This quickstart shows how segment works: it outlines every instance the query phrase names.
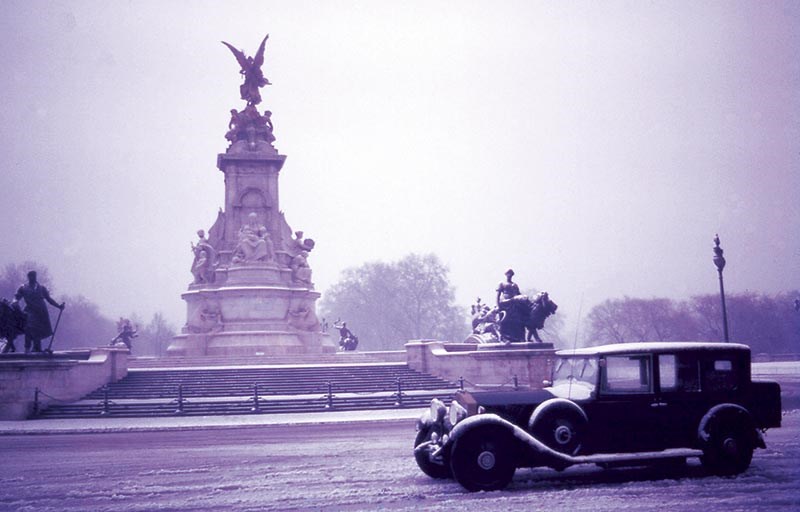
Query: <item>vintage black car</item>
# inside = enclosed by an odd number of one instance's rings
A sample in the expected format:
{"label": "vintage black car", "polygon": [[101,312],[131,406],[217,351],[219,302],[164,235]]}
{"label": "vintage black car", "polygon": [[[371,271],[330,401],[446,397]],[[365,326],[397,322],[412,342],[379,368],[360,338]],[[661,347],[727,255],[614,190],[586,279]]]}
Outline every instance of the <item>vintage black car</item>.
{"label": "vintage black car", "polygon": [[519,467],[549,467],[560,470],[572,465],[590,463],[604,467],[683,462],[689,457],[698,457],[713,474],[732,475],[748,469],[755,448],[765,448],[764,431],[781,425],[780,386],[774,382],[751,382],[750,348],[741,344],[686,342],[616,344],[556,352],[552,380],[542,389],[478,391],[458,391],[449,407],[436,398],[418,422],[414,454],[421,471],[434,478],[454,478],[469,491],[504,489]]}

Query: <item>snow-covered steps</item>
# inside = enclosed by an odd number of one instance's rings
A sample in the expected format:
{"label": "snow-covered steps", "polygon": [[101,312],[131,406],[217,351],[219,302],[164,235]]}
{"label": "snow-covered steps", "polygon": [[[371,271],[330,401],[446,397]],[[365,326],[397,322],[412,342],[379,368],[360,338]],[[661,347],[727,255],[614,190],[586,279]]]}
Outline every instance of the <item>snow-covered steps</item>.
{"label": "snow-covered steps", "polygon": [[365,363],[346,365],[282,365],[131,370],[125,379],[93,392],[80,401],[69,404],[52,405],[38,414],[37,418],[66,418],[107,416],[120,417],[165,416],[178,414],[195,415],[220,415],[252,413],[307,412],[330,409],[341,410],[361,410],[403,407],[426,407],[433,397],[446,397],[455,390],[455,385],[433,376],[416,372],[403,363]]}

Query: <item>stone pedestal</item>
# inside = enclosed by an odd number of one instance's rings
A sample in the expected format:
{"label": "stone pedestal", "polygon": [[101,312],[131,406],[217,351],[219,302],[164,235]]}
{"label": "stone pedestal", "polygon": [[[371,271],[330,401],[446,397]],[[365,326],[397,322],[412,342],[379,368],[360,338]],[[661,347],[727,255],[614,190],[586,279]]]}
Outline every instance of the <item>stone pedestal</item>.
{"label": "stone pedestal", "polygon": [[[225,208],[220,210],[207,238],[200,232],[192,269],[196,279],[182,295],[187,304],[187,323],[168,349],[168,354],[186,356],[319,354],[336,352],[336,347],[330,337],[322,334],[316,314],[316,302],[320,294],[314,290],[307,258],[314,245],[312,240],[304,239],[301,232],[293,233],[279,207],[278,177],[286,157],[278,154],[268,141],[261,140],[251,144],[244,140],[236,140],[225,153],[218,156],[218,166],[225,176]],[[204,263],[199,264],[201,248]]]}
{"label": "stone pedestal", "polygon": [[536,389],[543,387],[543,381],[551,379],[555,353],[552,344],[536,343],[490,344],[483,345],[470,343],[451,343],[429,340],[409,341],[405,346],[409,368],[444,378],[457,384],[463,377],[465,387],[475,389],[513,386],[515,382],[518,386]]}
{"label": "stone pedestal", "polygon": [[52,403],[65,402],[77,400],[94,390],[110,383],[116,382],[127,375],[127,360],[129,353],[128,348],[102,347],[92,349],[57,352],[49,356],[42,354],[26,354],[4,355],[0,362],[0,420],[21,420],[27,418],[33,411],[35,401],[40,409]]}
{"label": "stone pedestal", "polygon": [[251,268],[247,275],[251,283],[260,281],[265,284],[228,284],[217,287],[195,287],[181,295],[187,304],[187,323],[183,333],[175,337],[167,352],[171,355],[282,355],[336,352],[336,348],[329,336],[323,336],[315,312],[315,303],[321,294],[310,289],[269,283],[277,274],[266,270],[260,280]]}

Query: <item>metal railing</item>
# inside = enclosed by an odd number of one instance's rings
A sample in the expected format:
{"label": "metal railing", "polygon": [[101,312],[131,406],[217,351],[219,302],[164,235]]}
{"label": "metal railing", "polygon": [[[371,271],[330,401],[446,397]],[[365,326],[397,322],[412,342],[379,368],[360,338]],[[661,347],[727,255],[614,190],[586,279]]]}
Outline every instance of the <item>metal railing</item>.
{"label": "metal railing", "polygon": [[[378,403],[382,399],[394,399],[393,407],[402,408],[410,404],[419,405],[412,400],[413,396],[401,377],[395,377],[391,386],[384,386],[382,390],[365,392],[353,391],[348,392],[344,384],[331,379],[301,395],[317,395],[306,398],[288,398],[284,400],[273,398],[278,392],[274,393],[272,399],[265,391],[266,386],[257,382],[252,385],[252,394],[245,396],[231,396],[229,400],[213,400],[216,396],[192,395],[192,401],[185,397],[185,386],[183,382],[179,382],[173,399],[163,402],[152,399],[137,402],[132,400],[121,403],[110,400],[111,388],[107,385],[102,387],[103,398],[96,404],[99,416],[110,416],[128,409],[132,406],[141,407],[152,405],[154,410],[163,409],[163,405],[176,407],[170,414],[177,415],[187,414],[187,406],[199,406],[217,403],[230,408],[250,404],[242,413],[260,414],[273,412],[279,408],[278,403],[285,405],[287,401],[297,403],[304,403],[310,406],[320,404],[322,410],[330,410],[354,404],[361,397],[374,397]],[[452,390],[479,389],[511,389],[516,390],[520,389],[518,376],[514,374],[501,384],[480,384],[472,382],[461,375]],[[59,404],[69,404],[73,402],[52,397],[37,387],[34,392],[33,412],[31,417],[41,416],[43,410],[42,395]],[[451,383],[446,383],[447,387],[434,390],[416,389],[423,397],[425,392],[450,389]],[[337,395],[334,391],[348,394],[349,396]]]}
{"label": "metal railing", "polygon": [[[361,399],[372,397],[378,402],[394,399],[394,407],[402,408],[409,403],[409,390],[404,388],[404,380],[398,376],[392,382],[392,386],[384,385],[380,391],[361,392],[357,391],[347,391],[346,383],[340,383],[330,380],[298,396],[311,395],[305,398],[288,398],[284,400],[269,397],[264,385],[256,382],[252,386],[252,394],[245,397],[232,395],[229,400],[213,400],[218,397],[193,395],[191,400],[186,398],[186,385],[182,382],[178,383],[174,397],[163,402],[156,399],[148,399],[141,401],[130,400],[121,403],[110,399],[111,387],[107,385],[101,388],[103,398],[95,404],[98,416],[113,416],[115,412],[124,411],[132,406],[143,407],[149,404],[155,409],[163,409],[163,405],[176,406],[171,415],[186,415],[188,407],[218,403],[234,409],[243,404],[250,404],[250,408],[242,413],[260,414],[271,412],[277,402],[285,405],[287,401],[298,403],[305,403],[311,406],[321,404],[323,410],[331,410],[357,402]],[[55,398],[36,388],[34,392],[34,400],[32,417],[40,417],[44,408],[41,396],[45,396],[56,402],[67,405],[74,402]],[[449,389],[453,384],[447,383],[446,387],[436,389]],[[349,395],[347,396],[338,395],[335,391]],[[428,390],[416,390],[423,394]]]}

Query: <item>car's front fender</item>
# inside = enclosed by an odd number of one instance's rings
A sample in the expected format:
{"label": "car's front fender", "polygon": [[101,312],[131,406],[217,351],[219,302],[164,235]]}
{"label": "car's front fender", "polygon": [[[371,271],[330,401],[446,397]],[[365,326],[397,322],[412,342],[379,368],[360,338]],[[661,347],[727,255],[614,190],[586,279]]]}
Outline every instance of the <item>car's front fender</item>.
{"label": "car's front fender", "polygon": [[558,410],[564,410],[571,411],[580,416],[586,424],[588,421],[588,417],[583,409],[573,401],[563,398],[552,398],[545,401],[535,408],[530,417],[528,423],[528,430],[532,429],[538,418],[539,418],[549,411]]}
{"label": "car's front fender", "polygon": [[449,450],[456,441],[467,432],[479,426],[490,425],[498,425],[508,430],[510,436],[513,436],[524,450],[525,465],[530,467],[541,466],[548,466],[556,468],[564,468],[576,463],[573,457],[556,451],[542,443],[523,429],[495,414],[488,413],[471,416],[458,423],[449,433],[446,441],[439,450]]}

